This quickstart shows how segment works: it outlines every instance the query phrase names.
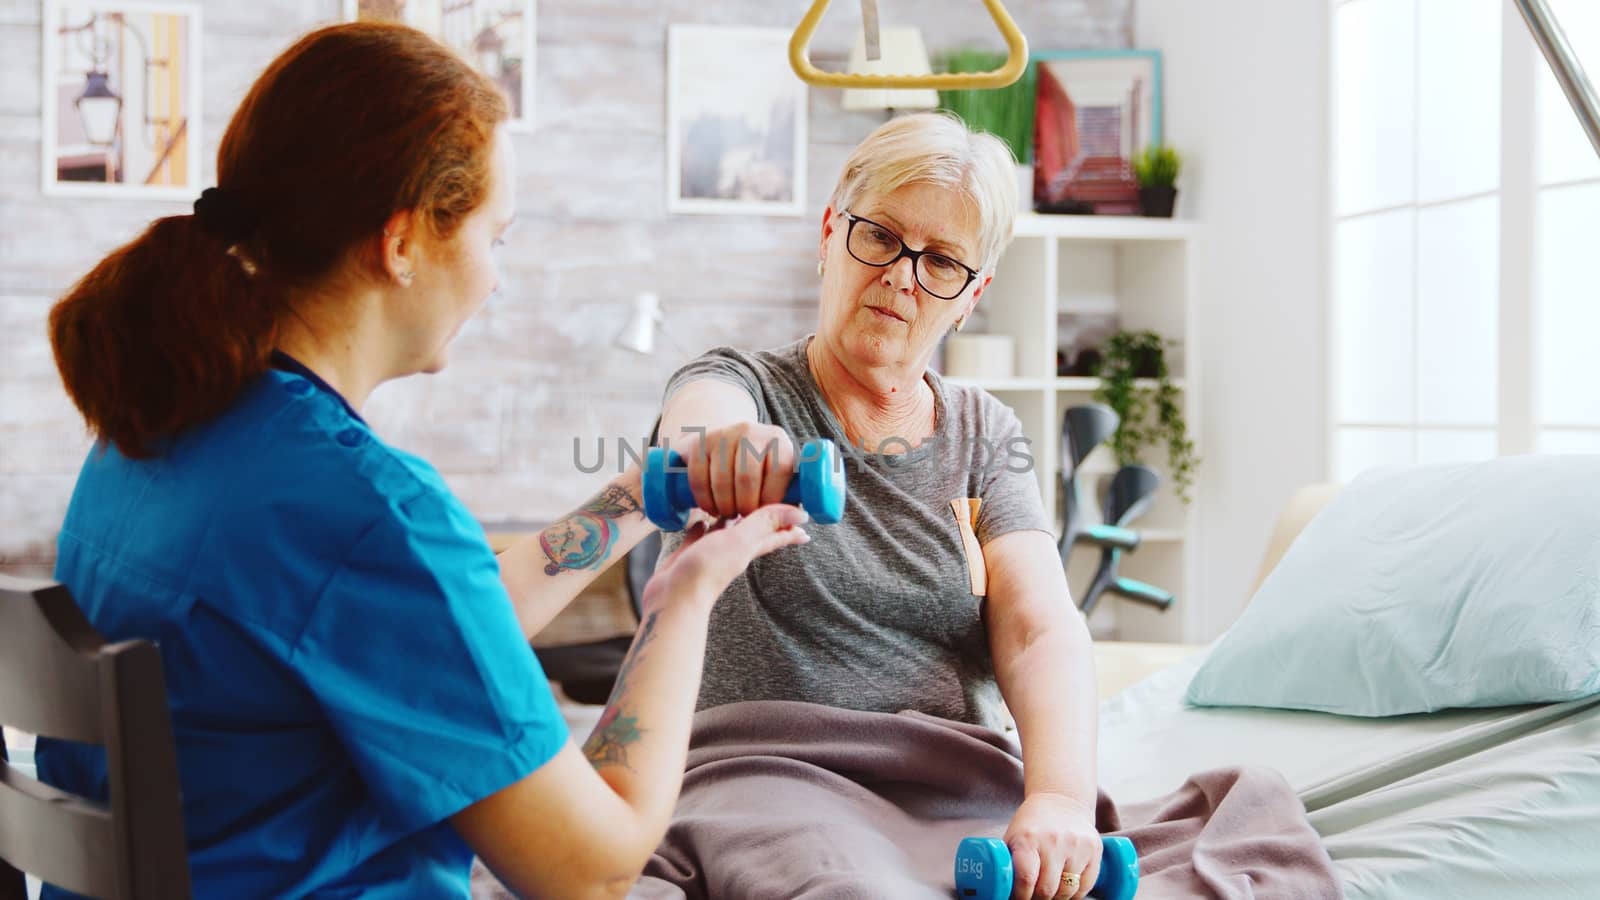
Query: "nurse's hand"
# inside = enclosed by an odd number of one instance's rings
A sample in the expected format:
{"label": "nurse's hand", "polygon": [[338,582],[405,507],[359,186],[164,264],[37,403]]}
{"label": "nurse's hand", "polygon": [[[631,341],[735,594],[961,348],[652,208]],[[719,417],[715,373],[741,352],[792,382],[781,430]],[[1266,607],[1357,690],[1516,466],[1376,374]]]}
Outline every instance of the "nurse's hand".
{"label": "nurse's hand", "polygon": [[685,459],[691,489],[699,507],[717,517],[748,516],[763,506],[781,502],[796,469],[796,451],[789,434],[780,427],[747,420],[710,431],[679,448]]}
{"label": "nurse's hand", "polygon": [[715,523],[697,522],[686,531],[683,544],[658,565],[645,588],[641,606],[647,612],[661,605],[688,602],[702,605],[707,612],[730,583],[756,558],[784,547],[807,543],[810,537],[800,526],[810,519],[804,510],[791,505],[775,504],[762,507],[738,520],[722,519]]}

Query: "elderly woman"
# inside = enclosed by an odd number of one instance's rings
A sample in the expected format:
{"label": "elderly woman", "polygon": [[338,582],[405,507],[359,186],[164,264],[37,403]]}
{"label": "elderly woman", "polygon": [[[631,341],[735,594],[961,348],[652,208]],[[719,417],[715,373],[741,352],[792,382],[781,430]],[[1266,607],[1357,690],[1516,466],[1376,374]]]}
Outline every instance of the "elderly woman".
{"label": "elderly woman", "polygon": [[778,554],[756,561],[725,593],[713,611],[699,709],[748,700],[791,700],[886,712],[909,710],[999,728],[1008,707],[1020,734],[1027,793],[1005,832],[1017,868],[1018,896],[1085,896],[1098,873],[1100,844],[1096,831],[1096,702],[1088,632],[1070,597],[1016,416],[984,391],[948,384],[928,367],[940,339],[963,323],[981,300],[1012,230],[1017,194],[1012,157],[1002,143],[941,114],[898,117],[877,129],[851,155],[823,214],[818,247],[821,305],[817,334],[766,352],[715,349],[677,372],[668,387],[660,434],[685,453],[699,506],[719,516],[744,515],[781,498],[795,466],[797,441],[820,436],[852,448],[847,515],[840,524],[809,529],[815,549],[802,557]]}

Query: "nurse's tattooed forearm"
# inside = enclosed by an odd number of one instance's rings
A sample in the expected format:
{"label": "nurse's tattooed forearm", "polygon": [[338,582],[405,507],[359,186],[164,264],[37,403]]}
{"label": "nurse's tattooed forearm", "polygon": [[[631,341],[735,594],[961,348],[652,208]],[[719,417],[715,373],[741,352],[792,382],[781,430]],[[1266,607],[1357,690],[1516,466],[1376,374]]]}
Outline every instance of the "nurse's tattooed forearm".
{"label": "nurse's tattooed forearm", "polygon": [[645,653],[654,636],[657,614],[652,612],[642,625],[634,647],[621,666],[606,708],[594,731],[584,745],[584,753],[596,769],[609,765],[628,766],[627,747],[641,738],[637,716],[624,714],[620,701],[625,693],[630,675],[638,661]]}
{"label": "nurse's tattooed forearm", "polygon": [[658,612],[651,612],[640,627],[639,634],[634,648],[621,665],[608,703],[614,703],[621,697],[627,685],[630,676],[637,663],[644,655],[655,634]]}
{"label": "nurse's tattooed forearm", "polygon": [[621,486],[612,484],[578,510],[551,525],[539,534],[539,544],[549,561],[544,570],[547,575],[555,576],[564,570],[590,570],[598,568],[605,563],[620,534],[617,520],[640,513],[640,504],[630,491]]}
{"label": "nurse's tattooed forearm", "polygon": [[610,706],[605,710],[594,731],[585,743],[583,751],[595,769],[610,765],[628,766],[627,747],[639,740],[641,735],[635,715],[624,715],[618,706]]}

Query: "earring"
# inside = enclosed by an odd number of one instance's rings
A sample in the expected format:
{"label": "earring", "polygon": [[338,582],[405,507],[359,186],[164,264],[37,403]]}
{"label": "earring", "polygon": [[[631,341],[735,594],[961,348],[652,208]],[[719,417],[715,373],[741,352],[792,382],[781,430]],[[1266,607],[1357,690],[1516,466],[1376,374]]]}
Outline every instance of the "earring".
{"label": "earring", "polygon": [[823,260],[819,259],[817,266],[817,273],[819,277],[824,275],[825,265]]}
{"label": "earring", "polygon": [[408,286],[411,284],[415,274],[413,271],[406,271],[398,274],[398,276],[402,283]]}

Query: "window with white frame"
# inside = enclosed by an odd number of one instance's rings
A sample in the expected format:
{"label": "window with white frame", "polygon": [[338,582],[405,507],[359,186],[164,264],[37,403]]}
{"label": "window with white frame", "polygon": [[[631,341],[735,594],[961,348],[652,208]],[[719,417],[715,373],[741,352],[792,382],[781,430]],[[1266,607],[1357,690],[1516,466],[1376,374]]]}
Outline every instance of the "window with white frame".
{"label": "window with white frame", "polygon": [[[1333,0],[1331,246],[1333,475],[1343,481],[1374,465],[1483,458],[1523,450],[1600,452],[1600,179],[1600,162],[1509,0]],[[1551,0],[1558,19],[1592,74],[1600,68],[1600,1]]]}

